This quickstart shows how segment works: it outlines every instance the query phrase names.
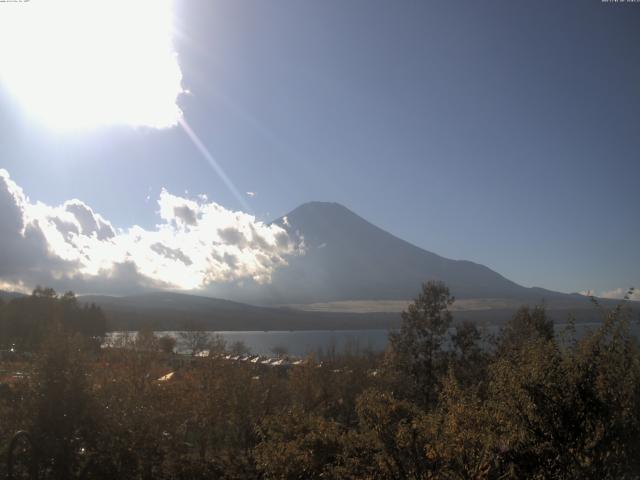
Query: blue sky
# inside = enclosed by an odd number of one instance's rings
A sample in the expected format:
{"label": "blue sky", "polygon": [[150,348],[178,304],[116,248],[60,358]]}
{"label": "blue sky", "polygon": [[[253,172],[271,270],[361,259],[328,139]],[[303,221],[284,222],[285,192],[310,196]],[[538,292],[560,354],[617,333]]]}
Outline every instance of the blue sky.
{"label": "blue sky", "polygon": [[[324,1],[176,1],[176,49],[185,87],[192,93],[179,99],[184,116],[240,191],[257,193],[244,199],[260,219],[271,220],[310,200],[339,201],[373,223],[417,245],[447,257],[472,260],[488,266],[520,284],[570,292],[588,289],[604,291],[640,283],[640,4],[609,4],[594,0],[568,1]],[[54,132],[32,120],[0,84],[0,164],[32,199],[55,205],[77,197],[121,229],[137,224],[149,229],[159,221],[155,200],[163,187],[176,195],[191,196],[202,193],[230,210],[244,208],[180,128],[159,130],[113,127],[81,132]]]}

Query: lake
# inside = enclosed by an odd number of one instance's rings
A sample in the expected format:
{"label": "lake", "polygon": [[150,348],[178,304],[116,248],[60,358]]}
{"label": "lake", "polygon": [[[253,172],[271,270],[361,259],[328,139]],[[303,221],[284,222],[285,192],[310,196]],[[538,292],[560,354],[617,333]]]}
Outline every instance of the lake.
{"label": "lake", "polygon": [[[381,351],[386,348],[388,336],[388,330],[308,330],[303,331],[222,331],[208,332],[212,335],[221,335],[229,346],[238,340],[244,342],[254,355],[271,355],[274,348],[285,348],[290,355],[302,357],[310,353],[325,352],[334,349],[338,352],[350,351],[355,353],[367,350]],[[182,344],[179,331],[162,331],[155,334],[159,336],[167,335],[176,338],[178,342],[177,349],[179,353],[187,353],[187,348]],[[135,332],[110,332],[105,343],[117,342],[117,339],[127,334],[135,334]]]}
{"label": "lake", "polygon": [[[310,353],[325,352],[333,350],[337,352],[349,351],[355,353],[369,350],[377,352],[382,351],[387,347],[389,330],[306,330],[304,331],[226,331],[208,332],[212,335],[220,334],[229,345],[237,341],[243,341],[255,355],[272,355],[272,350],[277,347],[284,347],[291,356],[304,356]],[[588,331],[599,327],[601,323],[584,323],[575,325],[578,338]],[[156,332],[157,336],[168,335],[178,339],[178,353],[186,353],[186,348],[180,341],[180,332],[172,331]],[[127,332],[112,332],[108,335],[106,343],[110,343],[127,334]],[[495,334],[499,332],[500,327],[489,326],[480,328],[484,333]],[[568,325],[564,324],[555,324],[556,331],[559,333]],[[639,333],[638,325],[634,323],[631,328],[635,335]]]}

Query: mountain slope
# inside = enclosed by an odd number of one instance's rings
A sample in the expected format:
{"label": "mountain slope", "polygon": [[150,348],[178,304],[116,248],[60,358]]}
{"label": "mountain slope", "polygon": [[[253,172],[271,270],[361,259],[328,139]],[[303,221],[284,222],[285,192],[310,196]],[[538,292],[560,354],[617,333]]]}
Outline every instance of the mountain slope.
{"label": "mountain slope", "polygon": [[271,284],[262,286],[253,285],[216,291],[216,296],[263,304],[303,304],[351,300],[393,300],[414,298],[422,283],[428,280],[443,280],[457,298],[505,298],[536,302],[544,299],[563,298],[567,295],[542,289],[522,287],[485,266],[469,261],[448,259],[413,245],[373,225],[343,206],[335,203],[311,202],[302,205],[287,215],[274,221],[295,236],[301,235],[304,239],[305,254],[289,259],[289,266],[278,269],[274,274]]}
{"label": "mountain slope", "polygon": [[[180,330],[193,327],[219,331],[284,330],[339,330],[389,328],[397,328],[400,323],[399,311],[373,311],[358,314],[358,308],[352,311],[306,310],[283,308],[261,307],[207,297],[169,292],[156,292],[142,295],[118,297],[92,295],[79,297],[81,303],[94,303],[102,308],[106,316],[109,330],[136,330],[145,326],[160,330]],[[480,305],[467,305],[463,299],[452,306],[455,321],[470,320],[481,324],[498,325],[510,318],[517,307],[518,303],[504,304],[494,303],[490,309]],[[585,308],[584,304],[567,302],[550,302],[548,310],[551,317],[558,322],[566,321],[571,312],[579,322],[601,321],[600,311],[591,307]],[[614,305],[609,302],[605,302],[609,308]]]}
{"label": "mountain slope", "polygon": [[[458,297],[491,297],[515,293],[522,288],[486,267],[472,262],[450,260],[412,245],[373,225],[339,204],[314,202],[302,205],[287,215],[288,230],[302,232],[308,250],[304,256],[292,260],[290,268],[279,271],[274,278],[274,283],[283,285],[287,290],[296,289],[301,296],[320,301],[366,298],[387,299],[411,298],[416,292],[421,283],[427,280],[436,279],[446,282]],[[317,290],[307,292],[305,288],[308,281],[314,282]],[[283,225],[284,219],[278,219],[277,223]]]}
{"label": "mountain slope", "polygon": [[209,330],[290,330],[387,328],[398,325],[399,315],[390,313],[377,313],[370,316],[356,313],[306,312],[292,309],[260,307],[214,298],[170,292],[157,292],[132,296],[118,297],[98,295],[79,296],[79,301],[86,304],[93,303],[101,307],[106,316],[109,330],[136,330],[144,326],[149,326],[157,330],[178,330],[197,327]]}

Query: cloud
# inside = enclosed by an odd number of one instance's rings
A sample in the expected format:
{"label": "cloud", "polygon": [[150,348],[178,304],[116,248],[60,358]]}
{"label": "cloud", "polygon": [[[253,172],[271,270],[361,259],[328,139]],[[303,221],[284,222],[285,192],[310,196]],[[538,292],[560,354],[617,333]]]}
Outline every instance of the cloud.
{"label": "cloud", "polygon": [[94,213],[93,210],[79,200],[72,200],[64,203],[65,210],[73,214],[80,226],[80,233],[90,236],[95,233],[99,240],[104,240],[115,237],[115,232],[111,224],[99,215]]}
{"label": "cloud", "polygon": [[[629,292],[629,288],[617,288],[612,290],[603,292],[599,295],[603,298],[618,299],[622,299]],[[629,298],[632,300],[640,300],[640,290],[634,289]]]}
{"label": "cloud", "polygon": [[139,289],[160,288],[191,290],[206,289],[216,284],[227,284],[250,279],[258,283],[268,283],[275,269],[286,265],[288,257],[301,253],[301,248],[281,226],[264,224],[248,213],[229,210],[201,196],[194,200],[174,195],[163,189],[158,199],[160,222],[152,231],[136,226],[123,230],[116,230],[111,223],[80,200],[73,199],[57,207],[31,201],[5,170],[0,169],[0,285],[24,290],[40,284],[83,292],[124,293]]}
{"label": "cloud", "polygon": [[[615,289],[598,293],[593,290],[585,290],[578,292],[581,294],[587,296],[595,296],[600,298],[615,299],[623,299],[625,295],[629,292],[629,288],[624,288],[620,287]],[[640,289],[634,289],[629,298],[631,300],[640,301]]]}
{"label": "cloud", "polygon": [[170,259],[175,259],[180,261],[188,266],[192,265],[193,263],[189,257],[179,249],[173,249],[164,245],[160,243],[154,243],[150,248],[157,253],[166,257]]}
{"label": "cloud", "polygon": [[595,296],[596,294],[596,292],[592,290],[582,290],[578,292],[580,295],[587,296]]}
{"label": "cloud", "polygon": [[[0,281],[20,285],[21,275],[27,278],[40,268],[46,269],[52,276],[60,269],[66,269],[67,263],[61,260],[49,257],[45,237],[37,222],[31,222],[26,219],[25,211],[29,205],[21,188],[11,181],[6,171],[0,169]],[[65,226],[66,222],[61,222],[61,227]]]}

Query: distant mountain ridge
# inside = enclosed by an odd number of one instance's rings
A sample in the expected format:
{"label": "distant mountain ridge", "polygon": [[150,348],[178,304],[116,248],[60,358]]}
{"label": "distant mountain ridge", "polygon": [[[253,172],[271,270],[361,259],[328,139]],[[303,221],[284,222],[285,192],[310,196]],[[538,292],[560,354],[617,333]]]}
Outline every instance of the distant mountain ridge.
{"label": "distant mountain ridge", "polygon": [[[79,297],[79,302],[87,304],[94,303],[102,308],[106,316],[108,330],[137,330],[143,327],[150,327],[156,330],[179,330],[195,327],[213,331],[320,330],[385,329],[398,327],[400,323],[399,307],[402,302],[390,301],[394,308],[383,311],[355,309],[347,311],[342,309],[334,310],[327,306],[310,305],[308,309],[262,307],[208,297],[172,292],[155,292],[121,297],[101,295],[87,295]],[[475,302],[457,301],[452,308],[455,321],[468,320],[488,325],[500,324],[511,317],[518,303],[512,302],[507,304],[490,300]],[[549,314],[557,321],[566,321],[570,312],[578,322],[601,321],[599,312],[586,303],[566,303],[554,302],[548,305]],[[613,301],[602,301],[607,306],[611,308]],[[13,299],[25,295],[7,295]]]}
{"label": "distant mountain ridge", "polygon": [[105,312],[110,330],[135,330],[146,325],[157,330],[179,330],[196,327],[208,330],[240,330],[244,331],[257,330],[369,329],[374,328],[389,328],[397,325],[399,321],[398,314],[380,313],[369,315],[355,313],[309,312],[286,308],[261,307],[215,298],[172,292],[157,292],[121,297],[94,295],[80,296],[79,301],[86,304],[95,303]]}
{"label": "distant mountain ridge", "polygon": [[4,291],[0,290],[0,299],[6,301],[10,300],[14,298],[19,298],[21,297],[25,295],[23,294],[18,292],[8,291]]}

